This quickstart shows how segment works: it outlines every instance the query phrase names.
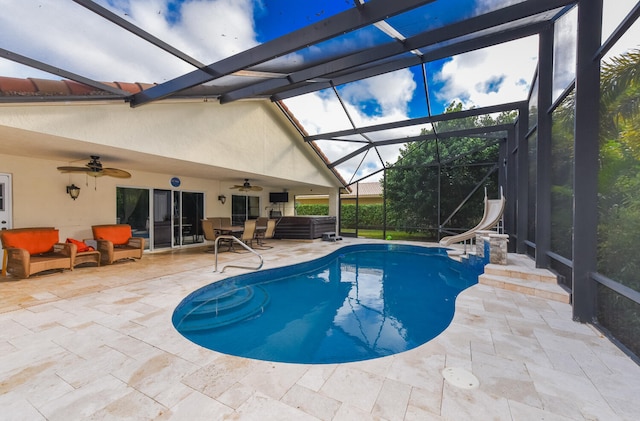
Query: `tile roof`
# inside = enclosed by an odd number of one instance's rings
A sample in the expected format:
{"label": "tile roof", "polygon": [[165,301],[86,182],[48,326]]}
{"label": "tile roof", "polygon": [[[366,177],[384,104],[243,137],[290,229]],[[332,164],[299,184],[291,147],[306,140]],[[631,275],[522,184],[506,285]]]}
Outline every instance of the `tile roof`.
{"label": "tile roof", "polygon": [[[16,96],[20,97],[39,96],[49,97],[66,96],[85,96],[89,97],[98,96],[109,96],[113,95],[112,93],[90,86],[69,80],[54,80],[34,78],[29,78],[25,79],[8,77],[0,77],[0,96]],[[137,93],[154,85],[153,84],[116,82],[106,82],[105,84],[133,94]]]}
{"label": "tile roof", "polygon": [[382,185],[378,182],[369,182],[365,183],[361,182],[362,183],[358,183],[357,188],[355,184],[351,186],[352,193],[347,195],[342,194],[342,197],[356,197],[356,195],[361,197],[366,196],[382,196],[383,192]]}

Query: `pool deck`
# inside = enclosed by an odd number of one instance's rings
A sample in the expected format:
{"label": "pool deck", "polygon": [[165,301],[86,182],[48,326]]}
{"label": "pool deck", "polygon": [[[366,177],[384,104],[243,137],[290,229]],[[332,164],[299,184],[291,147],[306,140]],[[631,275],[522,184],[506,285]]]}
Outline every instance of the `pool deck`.
{"label": "pool deck", "polygon": [[[401,354],[362,362],[320,365],[281,364],[234,357],[201,348],[182,337],[171,325],[172,310],[187,294],[200,287],[247,270],[230,268],[223,274],[213,272],[214,256],[194,248],[175,252],[146,254],[142,260],[97,268],[89,267],[20,280],[0,277],[0,407],[2,420],[216,420],[220,419],[263,420],[604,420],[640,420],[640,367],[591,326],[572,322],[570,305],[479,283],[458,296],[455,317],[448,329],[427,344]],[[338,242],[271,241],[274,248],[262,251],[266,268],[306,261],[360,240],[347,238]],[[255,265],[255,255],[223,252],[219,265],[241,261]],[[444,370],[453,371],[464,384],[443,379]],[[480,385],[470,387],[476,378]]]}

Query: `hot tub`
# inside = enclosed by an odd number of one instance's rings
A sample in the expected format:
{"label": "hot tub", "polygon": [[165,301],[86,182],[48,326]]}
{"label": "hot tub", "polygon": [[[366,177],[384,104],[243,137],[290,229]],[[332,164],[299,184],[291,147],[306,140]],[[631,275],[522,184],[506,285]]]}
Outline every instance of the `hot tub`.
{"label": "hot tub", "polygon": [[323,233],[328,232],[336,232],[336,217],[332,216],[287,216],[278,218],[274,238],[281,239],[314,239],[321,238]]}

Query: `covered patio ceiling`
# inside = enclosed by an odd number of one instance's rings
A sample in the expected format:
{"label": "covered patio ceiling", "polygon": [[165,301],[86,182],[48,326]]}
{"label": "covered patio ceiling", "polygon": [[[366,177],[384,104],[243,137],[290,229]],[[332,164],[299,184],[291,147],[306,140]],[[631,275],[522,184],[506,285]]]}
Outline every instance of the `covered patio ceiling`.
{"label": "covered patio ceiling", "polygon": [[[263,25],[271,25],[251,47],[234,51],[243,32],[221,27],[220,37],[228,38],[229,51],[210,51],[203,45],[188,44],[165,27],[156,25],[138,9],[150,7],[154,2],[131,2],[128,9],[113,1],[73,0],[73,9],[51,2],[19,2],[14,13],[5,14],[3,28],[11,33],[0,46],[0,57],[15,64],[15,71],[4,76],[69,79],[102,91],[101,100],[126,101],[135,109],[158,100],[182,98],[216,100],[223,104],[239,100],[266,99],[276,102],[308,142],[315,142],[329,160],[328,167],[336,169],[350,184],[379,171],[397,158],[399,148],[407,142],[449,137],[448,133],[425,135],[423,130],[431,130],[433,122],[516,110],[523,105],[536,64],[522,78],[525,94],[509,101],[481,104],[464,103],[466,110],[446,115],[435,103],[460,99],[436,97],[438,82],[429,66],[457,56],[534,36],[573,7],[576,2],[567,0],[484,1],[414,0],[334,0],[317,4],[293,5],[288,2],[265,2]],[[410,71],[417,88],[405,113],[383,113],[384,104],[360,103],[360,110],[350,99],[361,84],[383,76]],[[25,97],[3,93],[0,99],[4,103],[96,100],[95,96],[67,95]],[[314,111],[304,106],[320,98],[340,110],[341,116],[324,125],[312,122]],[[140,92],[133,94],[103,81],[152,82]],[[67,31],[68,43],[64,48],[47,48],[47,34]],[[129,69],[106,72],[101,63],[110,58],[128,61]],[[507,127],[497,126],[472,133],[456,132],[455,136],[480,135],[504,136]],[[164,21],[166,26],[177,25],[171,14],[181,2],[167,2]],[[84,39],[103,46],[104,50],[82,49]],[[502,57],[501,61],[488,64],[497,67],[511,66],[510,57]],[[198,36],[207,38],[211,30],[190,28]],[[119,51],[111,49],[107,38],[118,39]],[[481,79],[483,72],[478,72],[477,84],[501,83]],[[73,11],[73,26],[69,26],[69,9]],[[396,89],[391,78],[387,90]],[[46,28],[36,26],[39,22],[46,22]]]}

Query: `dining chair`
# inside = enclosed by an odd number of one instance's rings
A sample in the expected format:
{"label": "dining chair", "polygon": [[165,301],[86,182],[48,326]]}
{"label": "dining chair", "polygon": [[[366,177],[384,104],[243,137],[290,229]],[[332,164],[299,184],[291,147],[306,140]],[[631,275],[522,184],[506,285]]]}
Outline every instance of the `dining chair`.
{"label": "dining chair", "polygon": [[264,217],[258,217],[256,220],[256,229],[260,230],[261,229],[266,229],[268,220],[270,218]]}
{"label": "dining chair", "polygon": [[[215,241],[217,237],[215,230],[214,230],[212,221],[206,219],[202,219],[201,222],[203,232],[205,241]],[[214,250],[214,245],[213,243],[211,247],[206,249],[205,251],[208,252],[213,252]]]}
{"label": "dining chair", "polygon": [[248,246],[253,248],[253,241],[255,240],[256,226],[256,220],[246,220],[244,224],[244,230],[240,237],[241,241],[243,241]]}
{"label": "dining chair", "polygon": [[[219,220],[216,224],[216,220],[206,219],[201,220],[202,228],[204,235],[204,239],[208,241],[214,241],[220,236],[219,225]],[[232,242],[226,239],[222,239],[218,242],[220,247],[223,245],[227,247],[227,250],[231,250],[232,246]],[[205,250],[207,252],[215,252],[215,242],[211,247]]]}
{"label": "dining chair", "polygon": [[265,245],[264,240],[272,239],[274,236],[276,225],[276,219],[268,219],[266,224],[266,228],[263,232],[257,233],[256,239],[258,244],[259,248],[264,249],[269,249],[274,247],[272,246]]}

